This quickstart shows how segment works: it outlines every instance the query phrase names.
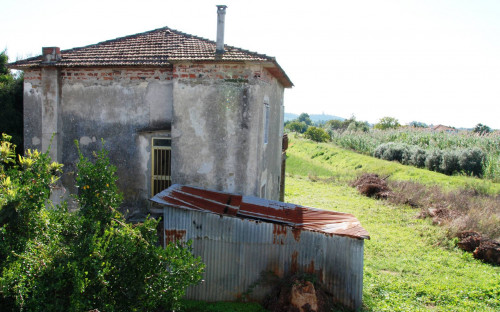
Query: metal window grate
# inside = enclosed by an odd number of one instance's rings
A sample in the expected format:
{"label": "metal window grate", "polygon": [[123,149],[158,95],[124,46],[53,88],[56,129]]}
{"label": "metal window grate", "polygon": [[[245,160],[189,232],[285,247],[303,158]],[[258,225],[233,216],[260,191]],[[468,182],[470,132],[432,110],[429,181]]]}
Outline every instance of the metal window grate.
{"label": "metal window grate", "polygon": [[171,185],[171,142],[170,138],[152,138],[152,178],[151,182],[152,196],[156,195],[158,193],[167,188]]}

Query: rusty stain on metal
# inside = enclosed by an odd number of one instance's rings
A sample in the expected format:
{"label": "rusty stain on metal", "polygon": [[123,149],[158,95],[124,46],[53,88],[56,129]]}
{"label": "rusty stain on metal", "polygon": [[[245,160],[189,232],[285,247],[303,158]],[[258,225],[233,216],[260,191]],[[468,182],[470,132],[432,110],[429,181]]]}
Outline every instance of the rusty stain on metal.
{"label": "rusty stain on metal", "polygon": [[287,227],[284,225],[277,224],[273,224],[273,244],[278,244],[283,245],[284,243],[284,239],[286,238],[287,232]]}
{"label": "rusty stain on metal", "polygon": [[314,260],[311,260],[310,265],[309,263],[309,267],[308,265],[306,269],[305,268],[306,273],[313,274],[315,273],[315,269]]}
{"label": "rusty stain on metal", "polygon": [[[162,191],[150,200],[163,206],[165,242],[192,240],[193,254],[202,257],[207,269],[204,277],[205,283],[195,286],[187,291],[187,298],[198,300],[213,300],[222,301],[235,300],[258,281],[264,271],[280,277],[301,272],[316,275],[337,301],[355,310],[359,310],[362,304],[363,266],[363,253],[364,239],[369,239],[369,233],[362,228],[360,222],[351,214],[329,211],[248,196],[208,190],[196,187],[177,185],[173,185],[168,189]],[[252,300],[261,301],[264,287],[258,286],[258,291],[248,296]]]}
{"label": "rusty stain on metal", "polygon": [[[210,211],[193,209],[164,204],[164,229],[187,230],[183,241],[192,240],[192,252],[203,259],[206,266],[203,283],[188,289],[185,298],[196,300],[215,301],[234,301],[239,293],[243,294],[251,287],[256,287],[254,292],[248,295],[248,300],[257,301],[263,300],[267,287],[277,281],[276,276],[281,277],[292,274],[292,269],[305,273],[312,272],[325,285],[325,289],[333,295],[335,300],[355,310],[361,308],[363,284],[363,239],[355,238],[299,228],[300,232],[300,241],[296,240],[293,231],[294,227],[287,224],[237,216],[233,217],[214,213]],[[273,244],[273,238],[278,233],[284,244]],[[270,284],[255,284],[264,277]],[[282,229],[286,229],[286,235],[281,235]]]}
{"label": "rusty stain on metal", "polygon": [[292,254],[291,259],[291,268],[290,270],[292,274],[294,274],[298,272],[298,259],[297,261],[298,256],[298,252],[296,251],[295,250]]}
{"label": "rusty stain on metal", "polygon": [[300,239],[301,229],[297,228],[293,228],[292,231],[292,235],[293,233],[294,239],[298,242],[300,242]]}
{"label": "rusty stain on metal", "polygon": [[[249,196],[244,196],[194,187],[176,184],[156,195],[151,200],[160,204],[192,210],[204,211],[224,215],[263,221],[292,227],[299,230],[306,230],[350,237],[358,239],[369,239],[369,234],[352,214],[323,210]],[[300,239],[299,235],[296,239]]]}
{"label": "rusty stain on metal", "polygon": [[170,243],[174,243],[177,241],[182,241],[186,235],[186,230],[165,230],[165,245],[167,245]]}

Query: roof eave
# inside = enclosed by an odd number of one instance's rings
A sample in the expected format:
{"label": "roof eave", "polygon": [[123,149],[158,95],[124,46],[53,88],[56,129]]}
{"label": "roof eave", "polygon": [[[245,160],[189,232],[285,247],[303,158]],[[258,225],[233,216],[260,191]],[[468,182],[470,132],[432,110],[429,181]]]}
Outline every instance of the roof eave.
{"label": "roof eave", "polygon": [[270,70],[268,69],[270,68],[265,66],[278,81],[282,84],[284,88],[292,88],[294,85],[286,73],[283,69],[277,62],[275,59],[271,62],[268,62],[277,70]]}

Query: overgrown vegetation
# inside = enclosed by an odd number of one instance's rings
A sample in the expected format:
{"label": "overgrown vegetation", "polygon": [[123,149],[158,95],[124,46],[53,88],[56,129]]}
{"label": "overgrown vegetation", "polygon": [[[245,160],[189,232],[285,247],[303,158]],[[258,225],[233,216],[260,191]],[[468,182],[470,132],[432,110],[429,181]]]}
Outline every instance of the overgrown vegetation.
{"label": "overgrown vegetation", "polygon": [[[344,148],[353,150],[366,155],[374,155],[377,148],[383,144],[390,143],[402,143],[407,145],[411,149],[412,154],[418,154],[413,161],[415,166],[422,167],[422,159],[429,159],[427,164],[423,162],[425,167],[439,172],[450,171],[462,172],[462,169],[457,169],[450,165],[456,163],[454,154],[463,154],[465,150],[475,153],[479,148],[485,156],[482,166],[481,172],[483,177],[495,181],[500,181],[500,135],[493,133],[480,135],[470,132],[461,132],[455,133],[441,132],[437,132],[413,128],[405,129],[379,131],[361,132],[345,132],[335,131],[331,133],[331,141]],[[443,154],[447,154],[447,157],[450,162],[444,165],[446,169],[441,169]],[[468,170],[468,172],[477,175],[478,169]],[[480,158],[475,157],[474,163]]]}
{"label": "overgrown vegetation", "polygon": [[441,174],[382,160],[341,149],[331,144],[317,144],[303,140],[292,138],[289,147],[289,156],[287,162],[288,171],[307,176],[314,181],[333,181],[345,184],[349,184],[363,173],[376,173],[381,177],[386,178],[391,188],[400,190],[399,195],[391,199],[396,203],[410,204],[421,209],[425,212],[428,208],[445,208],[455,213],[445,220],[445,230],[448,234],[445,239],[453,239],[460,231],[473,230],[486,235],[494,239],[499,239],[500,207],[498,200],[500,192],[500,183],[496,183],[486,180],[464,176],[448,176]]}
{"label": "overgrown vegetation", "polygon": [[193,257],[188,248],[175,244],[163,248],[159,246],[156,229],[157,221],[148,219],[142,224],[133,225],[125,223],[123,216],[116,210],[122,198],[116,187],[115,167],[110,164],[104,149],[94,154],[94,162],[80,155],[78,166],[77,183],[79,188],[78,201],[81,209],[76,212],[69,212],[65,205],[53,206],[49,198],[51,188],[56,182],[62,166],[49,160],[48,153],[27,150],[25,157],[20,156],[16,164],[12,145],[8,136],[4,136],[1,143],[0,168],[0,311],[88,311],[96,308],[102,311],[153,311],[159,308],[176,310],[187,286],[200,281],[203,265],[199,258]]}
{"label": "overgrown vegetation", "polygon": [[12,136],[12,142],[18,147],[16,151],[18,154],[22,154],[23,138],[23,75],[13,75],[6,66],[8,59],[5,49],[4,51],[0,53],[0,133],[7,133]]}
{"label": "overgrown vegetation", "polygon": [[[456,240],[449,238],[448,228],[433,225],[431,219],[417,218],[421,210],[413,208],[409,205],[395,204],[362,196],[348,184],[362,172],[375,172],[388,180],[391,187],[399,181],[421,181],[424,189],[438,185],[445,195],[450,191],[467,188],[474,194],[500,194],[499,183],[463,176],[449,176],[381,160],[344,150],[330,144],[318,144],[296,139],[292,136],[288,151],[286,201],[313,207],[353,213],[370,233],[371,240],[365,241],[363,311],[498,311],[500,307],[500,268],[473,259],[472,255],[456,248]],[[446,203],[457,206],[462,200],[458,197]],[[481,206],[482,195],[473,195],[478,201],[477,209]],[[430,201],[445,203],[435,195]],[[403,192],[411,193],[401,185]],[[422,193],[422,199],[430,195]]]}

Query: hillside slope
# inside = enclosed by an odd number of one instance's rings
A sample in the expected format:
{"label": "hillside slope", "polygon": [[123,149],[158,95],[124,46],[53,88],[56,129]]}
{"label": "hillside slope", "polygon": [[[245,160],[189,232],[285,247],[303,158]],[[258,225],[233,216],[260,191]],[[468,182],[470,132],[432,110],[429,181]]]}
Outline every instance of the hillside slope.
{"label": "hillside slope", "polygon": [[474,186],[486,192],[499,194],[500,185],[466,177],[449,177],[431,172],[380,160],[343,150],[328,144],[318,144],[292,138],[288,153],[285,201],[320,208],[352,213],[358,218],[371,235],[371,240],[365,241],[364,311],[500,311],[500,267],[495,267],[476,260],[469,254],[455,248],[453,240],[442,244],[443,229],[433,225],[429,221],[415,218],[417,211],[409,207],[391,205],[384,201],[376,200],[362,196],[347,183],[361,172],[374,172],[384,175],[388,175],[390,179],[414,179],[430,185],[437,184],[446,188],[457,188],[467,186]]}

